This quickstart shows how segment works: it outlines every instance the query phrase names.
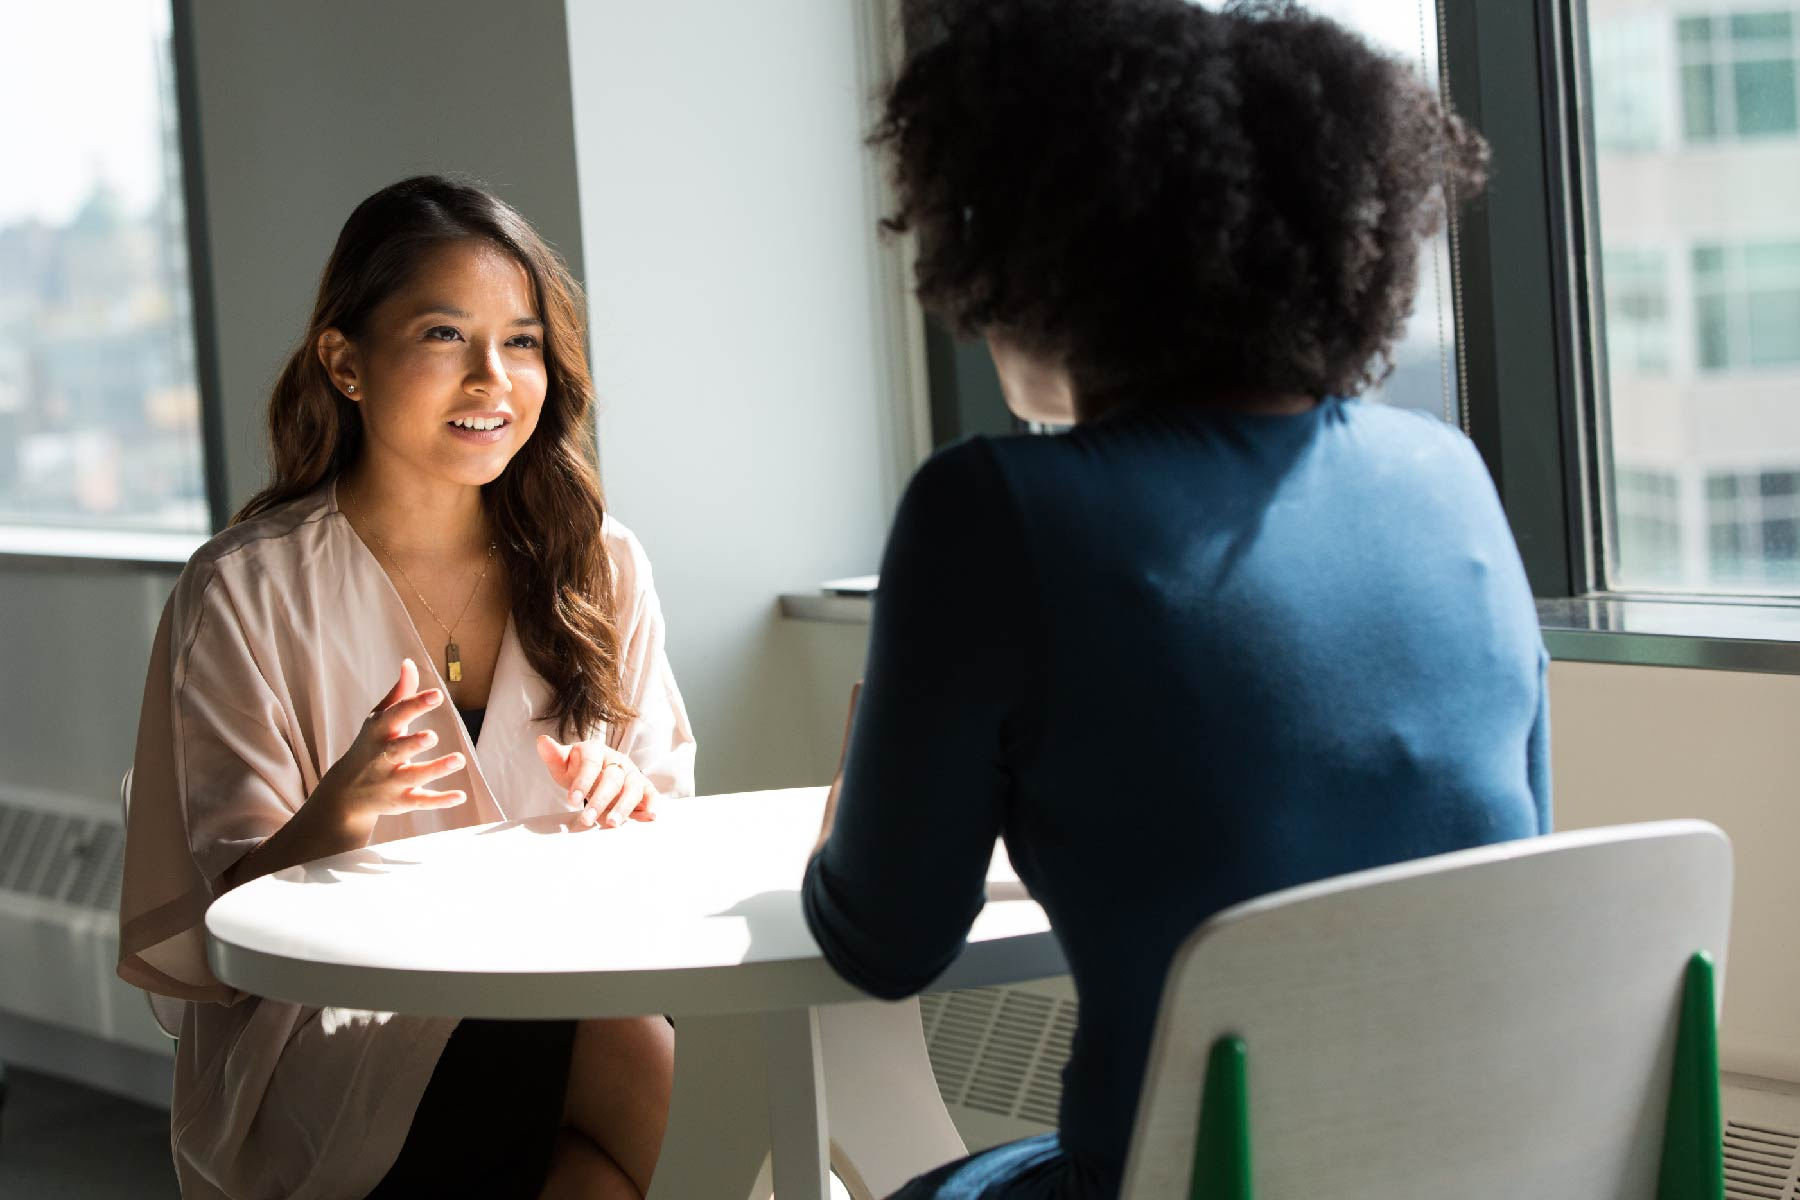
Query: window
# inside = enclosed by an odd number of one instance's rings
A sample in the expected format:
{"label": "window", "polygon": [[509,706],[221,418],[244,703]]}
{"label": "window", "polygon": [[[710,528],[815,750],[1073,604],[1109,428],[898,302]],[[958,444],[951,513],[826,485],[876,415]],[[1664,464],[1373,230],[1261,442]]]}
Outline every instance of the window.
{"label": "window", "polygon": [[1681,92],[1684,134],[1690,141],[1701,142],[1795,134],[1800,124],[1797,113],[1793,14],[1786,10],[1682,16],[1677,25],[1681,67]]}
{"label": "window", "polygon": [[1664,13],[1639,11],[1593,22],[1589,38],[1594,66],[1591,91],[1595,141],[1607,152],[1624,153],[1656,149],[1666,143],[1671,122],[1671,96],[1659,81],[1669,76],[1673,45],[1672,30]]}
{"label": "window", "polygon": [[[1455,344],[1459,314],[1455,311],[1450,262],[1452,230],[1444,230],[1420,255],[1418,289],[1411,317],[1394,351],[1394,373],[1367,399],[1438,416],[1446,422],[1466,427]],[[1392,0],[1311,0],[1304,6],[1363,34],[1371,43],[1411,63],[1437,89],[1440,79],[1438,9],[1432,0],[1403,3]]]}
{"label": "window", "polygon": [[1640,374],[1664,374],[1670,369],[1669,293],[1665,260],[1660,250],[1608,249],[1604,255],[1605,318],[1606,340],[1609,363],[1613,371]]}
{"label": "window", "polygon": [[1708,474],[1706,483],[1709,570],[1713,577],[1723,583],[1755,588],[1791,589],[1800,586],[1800,466],[1784,469],[1758,469]]}
{"label": "window", "polygon": [[[1418,287],[1413,312],[1394,351],[1394,370],[1385,382],[1365,396],[1371,400],[1435,415],[1447,422],[1468,428],[1455,339],[1460,316],[1455,309],[1451,262],[1453,230],[1445,230],[1420,256]],[[965,434],[1002,432],[1015,428],[984,347],[976,342],[957,342],[931,320],[927,323],[927,349],[934,445],[941,446]],[[1305,7],[1359,32],[1378,47],[1405,59],[1435,86],[1440,82],[1438,8],[1433,0],[1308,0]],[[1191,0],[1215,8],[1215,0]]]}
{"label": "window", "polygon": [[1707,370],[1744,369],[1789,366],[1800,362],[1800,240],[1739,245],[1701,244],[1692,250],[1696,342],[1700,367]]}
{"label": "window", "polygon": [[0,134],[0,153],[11,167],[0,176],[0,506],[0,525],[203,534],[211,530],[203,458],[168,0],[85,0],[18,8],[10,17],[15,46],[81,42],[80,56],[17,53],[0,79],[0,108],[14,115]]}
{"label": "window", "polygon": [[1631,561],[1642,577],[1659,582],[1677,582],[1681,578],[1683,545],[1679,497],[1679,477],[1675,471],[1644,468],[1619,467],[1614,475],[1617,492],[1617,527],[1621,555]]}
{"label": "window", "polygon": [[[1800,594],[1800,282],[1800,208],[1789,199],[1800,186],[1800,125],[1796,111],[1796,11],[1756,5],[1696,13],[1690,3],[1587,0],[1587,92],[1592,98],[1591,227],[1596,230],[1606,377],[1597,381],[1603,551],[1598,585],[1616,591]],[[1655,135],[1658,111],[1677,136]]]}

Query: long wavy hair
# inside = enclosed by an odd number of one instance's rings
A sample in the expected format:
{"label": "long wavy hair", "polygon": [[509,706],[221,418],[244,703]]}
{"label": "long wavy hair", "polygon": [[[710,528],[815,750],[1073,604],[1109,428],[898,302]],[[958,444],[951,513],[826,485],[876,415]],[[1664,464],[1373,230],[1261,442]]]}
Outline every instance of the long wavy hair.
{"label": "long wavy hair", "polygon": [[542,320],[547,389],[537,429],[499,476],[481,491],[510,586],[511,613],[522,650],[554,695],[549,713],[564,740],[636,716],[627,703],[621,671],[622,649],[613,596],[613,568],[603,540],[604,500],[594,465],[593,387],[585,356],[585,325],[582,292],[559,256],[515,209],[481,188],[438,176],[416,176],[386,187],[360,203],[345,223],[324,271],[306,333],[285,364],[271,395],[268,414],[272,482],[244,505],[231,522],[237,524],[337,479],[359,459],[365,440],[359,408],[335,388],[315,350],[322,331],[334,327],[353,343],[365,332],[374,309],[407,283],[426,255],[447,243],[473,238],[489,241],[510,254],[529,274]]}

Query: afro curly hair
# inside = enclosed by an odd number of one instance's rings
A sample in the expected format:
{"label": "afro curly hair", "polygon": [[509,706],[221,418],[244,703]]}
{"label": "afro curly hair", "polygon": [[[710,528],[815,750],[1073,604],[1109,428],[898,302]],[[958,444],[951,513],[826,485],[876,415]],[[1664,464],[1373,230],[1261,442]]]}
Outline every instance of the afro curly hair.
{"label": "afro curly hair", "polygon": [[1144,398],[1204,400],[1252,392],[1351,396],[1384,379],[1414,298],[1421,241],[1442,227],[1446,195],[1467,197],[1485,183],[1488,148],[1404,61],[1375,50],[1359,36],[1286,0],[1253,0],[1213,11],[1179,0],[916,0],[907,21],[912,52],[886,94],[870,143],[890,154],[897,205],[882,227],[919,235],[915,285],[920,302],[964,336],[994,330],[1068,365],[1085,412]]}

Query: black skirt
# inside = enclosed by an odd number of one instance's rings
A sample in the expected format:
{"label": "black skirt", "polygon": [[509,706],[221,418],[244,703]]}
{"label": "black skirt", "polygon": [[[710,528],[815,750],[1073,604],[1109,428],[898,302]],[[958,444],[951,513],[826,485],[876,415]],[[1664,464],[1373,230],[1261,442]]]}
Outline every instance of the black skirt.
{"label": "black skirt", "polygon": [[562,1121],[575,1027],[575,1021],[512,1021],[464,1019],[453,1032],[428,1083],[398,1158],[368,1200],[409,1200],[414,1197],[479,1196],[496,1200],[535,1200],[541,1191]]}

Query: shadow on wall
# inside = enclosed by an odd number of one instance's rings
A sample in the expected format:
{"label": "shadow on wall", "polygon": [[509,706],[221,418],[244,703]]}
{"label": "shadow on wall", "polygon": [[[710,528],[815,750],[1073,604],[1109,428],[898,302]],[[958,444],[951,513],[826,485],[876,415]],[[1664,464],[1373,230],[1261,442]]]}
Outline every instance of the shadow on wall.
{"label": "shadow on wall", "polygon": [[671,620],[676,676],[687,701],[698,744],[697,787],[704,794],[829,784],[836,769],[851,686],[861,673],[866,649],[867,627],[783,619],[772,597],[768,609],[735,631],[727,630],[716,636],[713,647],[698,646],[681,655],[680,631]]}

